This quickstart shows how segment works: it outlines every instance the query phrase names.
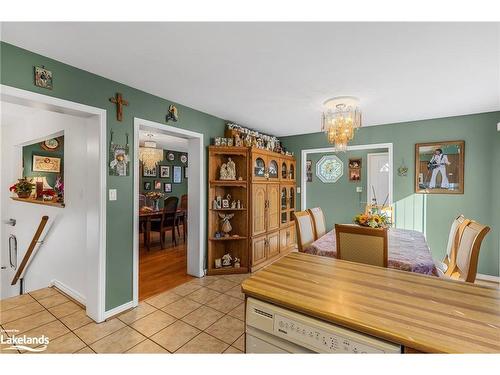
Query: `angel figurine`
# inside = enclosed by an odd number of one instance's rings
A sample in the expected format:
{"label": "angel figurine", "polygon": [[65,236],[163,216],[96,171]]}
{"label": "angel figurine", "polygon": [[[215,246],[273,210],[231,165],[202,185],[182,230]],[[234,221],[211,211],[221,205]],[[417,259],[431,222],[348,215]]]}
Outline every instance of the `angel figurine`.
{"label": "angel figurine", "polygon": [[219,213],[219,216],[222,222],[221,230],[225,233],[225,237],[229,237],[229,233],[231,232],[232,228],[230,221],[234,216],[234,214],[225,214]]}
{"label": "angel figurine", "polygon": [[227,253],[223,256],[222,257],[222,266],[225,267],[231,266],[232,261],[233,259],[229,253]]}

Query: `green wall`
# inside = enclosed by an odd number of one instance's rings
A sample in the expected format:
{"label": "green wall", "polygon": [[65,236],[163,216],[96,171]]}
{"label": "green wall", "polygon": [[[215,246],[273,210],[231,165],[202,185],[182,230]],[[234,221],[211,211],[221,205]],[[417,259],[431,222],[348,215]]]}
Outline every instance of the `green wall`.
{"label": "green wall", "polygon": [[[1,84],[7,85],[100,108],[107,110],[107,129],[114,132],[113,138],[116,143],[125,143],[125,133],[129,134],[130,144],[133,144],[133,118],[137,117],[165,124],[165,118],[169,104],[175,104],[179,111],[179,121],[170,125],[204,134],[204,141],[207,146],[212,137],[223,135],[225,124],[224,120],[161,98],[54,60],[3,42],[0,45]],[[106,291],[106,311],[132,300],[133,203],[133,168],[129,177],[107,176],[107,189],[118,189],[118,201],[107,201]],[[43,65],[53,73],[53,91],[33,86],[33,70],[35,65]],[[116,120],[115,106],[108,99],[120,91],[129,104],[124,110],[124,117],[122,123]],[[131,151],[131,161],[135,158]]]}
{"label": "green wall", "polygon": [[[22,148],[23,158],[23,176],[28,177],[46,177],[48,183],[53,189],[58,176],[62,176],[64,179],[64,145],[63,141],[64,137],[61,137],[62,142],[63,144],[58,150],[54,151],[47,151],[42,148],[40,142],[25,146]],[[33,155],[45,156],[52,157],[61,158],[61,169],[60,173],[38,172],[34,172],[32,169],[33,159]]]}
{"label": "green wall", "polygon": [[[487,113],[377,126],[360,128],[351,144],[356,145],[384,143],[393,143],[394,159],[394,194],[396,226],[425,232],[434,257],[440,258],[444,256],[451,220],[461,213],[468,217],[490,226],[492,230],[487,236],[481,249],[478,272],[493,275],[499,275],[500,198],[498,193],[500,189],[500,132],[495,128],[500,119],[500,112]],[[465,191],[463,195],[432,194],[431,195],[414,194],[414,157],[415,143],[420,143],[447,140],[465,140]],[[285,147],[295,153],[299,166],[301,150],[332,146],[327,143],[324,133],[282,137]],[[409,169],[407,177],[398,176],[396,171],[403,159]],[[326,202],[329,198],[325,195],[320,197]],[[297,172],[299,179],[301,172],[299,167]],[[300,206],[300,194],[297,201]]]}
{"label": "green wall", "polygon": [[[351,223],[355,215],[364,211],[366,203],[367,189],[367,153],[374,153],[387,152],[387,149],[372,149],[368,150],[351,151],[336,154],[343,163],[343,174],[337,182],[333,183],[323,183],[316,175],[316,163],[325,155],[331,155],[331,153],[321,153],[309,154],[307,159],[312,161],[312,169],[313,173],[312,182],[307,182],[307,207],[321,207],[325,213],[326,223],[328,230],[332,229],[335,223]],[[362,158],[361,181],[352,182],[348,180],[348,162],[349,158]],[[355,192],[358,186],[362,187],[362,193]],[[386,197],[381,197],[380,205]]]}
{"label": "green wall", "polygon": [[[142,170],[142,162],[141,164],[139,174],[140,172],[140,193],[144,194],[150,191],[160,191],[165,194],[165,198],[168,196],[175,196],[179,198],[179,206],[180,204],[180,200],[182,195],[187,194],[187,178],[185,180],[184,167],[188,165],[189,161],[185,164],[180,161],[180,155],[187,155],[187,153],[176,152],[174,151],[173,153],[175,157],[174,161],[168,161],[167,156],[168,151],[164,149],[164,159],[159,164],[157,168],[157,177],[143,177]],[[180,166],[182,169],[182,179],[180,184],[173,183],[173,166]],[[170,166],[170,178],[160,178],[160,166],[166,166]],[[172,187],[172,193],[164,193],[163,184],[165,183],[171,183]],[[154,181],[161,181],[162,185],[161,190],[154,190]],[[144,182],[151,182],[152,188],[148,191],[144,189]],[[163,207],[163,199],[160,202],[160,207]]]}

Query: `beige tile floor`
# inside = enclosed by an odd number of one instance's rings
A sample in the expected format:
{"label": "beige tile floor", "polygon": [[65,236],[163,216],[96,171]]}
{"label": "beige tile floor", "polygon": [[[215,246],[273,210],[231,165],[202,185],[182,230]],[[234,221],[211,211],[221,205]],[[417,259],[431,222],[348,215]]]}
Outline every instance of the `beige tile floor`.
{"label": "beige tile floor", "polygon": [[[50,342],[45,353],[242,353],[244,349],[244,297],[240,289],[240,284],[248,275],[226,275],[222,276],[209,276],[191,281],[141,302],[138,307],[102,323],[97,324],[87,317],[83,308],[53,288],[46,288],[23,295],[0,301],[0,331],[16,330],[15,335],[38,336],[43,334],[49,337]],[[1,353],[13,353],[0,346]]]}

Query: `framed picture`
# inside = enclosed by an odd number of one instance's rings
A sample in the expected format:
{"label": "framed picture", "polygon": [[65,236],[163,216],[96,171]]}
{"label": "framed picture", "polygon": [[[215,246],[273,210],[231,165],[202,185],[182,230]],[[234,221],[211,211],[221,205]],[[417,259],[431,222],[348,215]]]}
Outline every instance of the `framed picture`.
{"label": "framed picture", "polygon": [[[306,181],[308,182],[312,182],[312,162],[311,160],[307,160],[306,163]],[[285,174],[286,176],[286,171]]]}
{"label": "framed picture", "polygon": [[52,90],[53,86],[52,72],[46,69],[42,66],[42,67],[35,66],[34,69],[34,81],[36,86]]}
{"label": "framed picture", "polygon": [[151,182],[144,182],[144,188],[145,192],[147,189],[148,191],[151,190],[151,186],[152,186]]}
{"label": "framed picture", "polygon": [[158,180],[155,180],[154,183],[154,189],[157,190],[161,190],[162,186],[162,182]]}
{"label": "framed picture", "polygon": [[157,167],[155,167],[151,169],[149,169],[145,167],[143,167],[143,177],[157,177]]}
{"label": "framed picture", "polygon": [[188,166],[184,167],[184,178],[187,179],[188,177],[188,167],[186,167]]}
{"label": "framed picture", "polygon": [[178,184],[180,184],[182,181],[182,167],[180,166],[173,166],[173,183]]}
{"label": "framed picture", "polygon": [[56,157],[50,157],[37,155],[33,155],[32,170],[35,172],[41,172],[60,173],[61,163],[61,159]]}
{"label": "framed picture", "polygon": [[443,142],[421,143],[415,145],[415,192],[429,194],[464,194],[464,173],[465,145],[465,141],[445,141]]}
{"label": "framed picture", "polygon": [[351,158],[349,159],[348,170],[348,178],[350,182],[359,182],[361,179],[361,169],[362,159],[360,158]]}
{"label": "framed picture", "polygon": [[230,208],[229,201],[228,199],[222,199],[222,208]]}
{"label": "framed picture", "polygon": [[170,178],[170,166],[160,166],[160,178]]}
{"label": "framed picture", "polygon": [[171,193],[172,191],[172,184],[170,183],[164,183],[163,185],[163,189],[165,193]]}

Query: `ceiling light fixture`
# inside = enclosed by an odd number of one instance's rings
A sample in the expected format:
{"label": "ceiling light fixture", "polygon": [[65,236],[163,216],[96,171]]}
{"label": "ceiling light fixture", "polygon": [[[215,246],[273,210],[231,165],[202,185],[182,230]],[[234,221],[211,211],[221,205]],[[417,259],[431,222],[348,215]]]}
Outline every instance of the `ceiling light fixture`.
{"label": "ceiling light fixture", "polygon": [[150,140],[144,142],[144,147],[139,147],[139,160],[143,163],[143,167],[147,169],[147,170],[151,170],[155,168],[157,164],[163,160],[163,149],[156,149],[156,142],[151,140],[154,134],[148,132],[147,136]]}
{"label": "ceiling light fixture", "polygon": [[336,152],[343,152],[347,151],[347,143],[353,139],[356,129],[361,128],[361,113],[359,104],[360,102],[358,98],[350,96],[344,96],[328,99],[323,103],[324,109],[322,115],[322,131],[324,131],[330,144],[333,144]]}

